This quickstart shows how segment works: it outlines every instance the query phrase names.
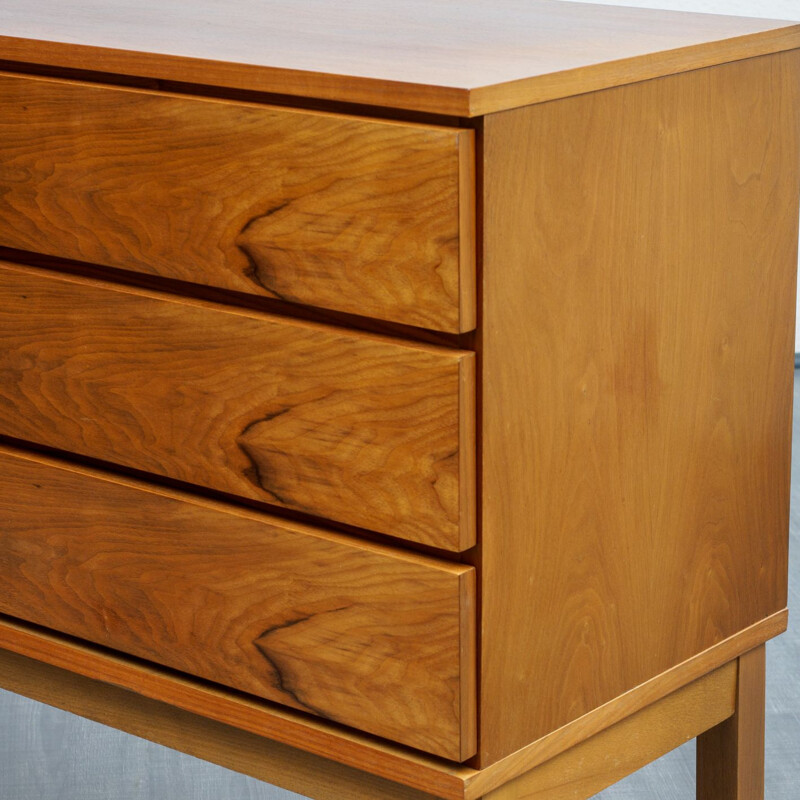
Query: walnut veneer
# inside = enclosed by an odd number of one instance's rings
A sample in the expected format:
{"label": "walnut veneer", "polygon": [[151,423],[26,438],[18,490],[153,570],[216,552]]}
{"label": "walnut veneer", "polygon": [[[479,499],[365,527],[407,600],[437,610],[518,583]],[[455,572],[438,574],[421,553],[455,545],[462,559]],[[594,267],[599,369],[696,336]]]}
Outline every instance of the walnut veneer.
{"label": "walnut veneer", "polygon": [[800,26],[786,23],[542,2],[337,4],[168,2],[135,13],[118,1],[94,6],[7,0],[0,19],[0,685],[318,798],[489,800],[585,798],[685,740],[698,736],[698,794],[705,800],[758,800],[763,792],[764,641],[785,629],[790,437],[800,152]]}

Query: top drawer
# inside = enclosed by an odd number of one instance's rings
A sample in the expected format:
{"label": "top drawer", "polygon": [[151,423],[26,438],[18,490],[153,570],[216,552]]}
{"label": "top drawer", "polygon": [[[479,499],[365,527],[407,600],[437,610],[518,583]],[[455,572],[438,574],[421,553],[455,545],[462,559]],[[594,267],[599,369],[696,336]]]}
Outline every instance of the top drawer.
{"label": "top drawer", "polygon": [[0,245],[450,332],[463,332],[474,328],[474,182],[473,131],[375,120],[62,81],[0,74]]}

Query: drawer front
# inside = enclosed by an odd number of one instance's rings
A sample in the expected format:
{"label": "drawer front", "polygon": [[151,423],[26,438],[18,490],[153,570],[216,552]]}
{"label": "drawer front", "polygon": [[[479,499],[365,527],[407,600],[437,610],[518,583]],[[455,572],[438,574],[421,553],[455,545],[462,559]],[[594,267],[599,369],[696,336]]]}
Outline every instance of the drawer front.
{"label": "drawer front", "polygon": [[0,262],[0,433],[446,549],[460,550],[474,543],[474,354],[367,335],[87,280]]}
{"label": "drawer front", "polygon": [[474,751],[474,569],[357,541],[170,492],[154,492],[138,482],[128,482],[0,447],[0,611],[452,759],[468,758]]}
{"label": "drawer front", "polygon": [[474,216],[473,131],[382,121],[240,103],[0,74],[0,245],[33,251],[450,332],[474,328]]}

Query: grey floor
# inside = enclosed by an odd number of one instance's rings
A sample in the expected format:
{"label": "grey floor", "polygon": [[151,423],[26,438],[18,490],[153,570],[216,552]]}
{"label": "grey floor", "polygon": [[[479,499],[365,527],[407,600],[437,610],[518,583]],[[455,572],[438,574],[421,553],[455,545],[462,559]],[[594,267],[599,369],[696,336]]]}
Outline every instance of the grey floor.
{"label": "grey floor", "polygon": [[[300,796],[6,692],[0,691],[0,800],[298,800]],[[800,381],[796,372],[790,563],[790,625],[788,633],[767,644],[767,669],[766,800],[795,800],[800,797],[800,596]],[[604,800],[684,800],[694,796],[694,746],[691,742],[596,796]]]}

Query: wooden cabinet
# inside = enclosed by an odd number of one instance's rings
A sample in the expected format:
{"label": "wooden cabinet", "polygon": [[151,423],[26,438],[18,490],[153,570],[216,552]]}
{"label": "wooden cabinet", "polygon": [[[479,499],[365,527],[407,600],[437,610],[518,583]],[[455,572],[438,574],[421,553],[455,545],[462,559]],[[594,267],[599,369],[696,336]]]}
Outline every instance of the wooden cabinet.
{"label": "wooden cabinet", "polygon": [[315,797],[475,800],[586,797],[687,739],[700,736],[698,786],[703,800],[756,799],[763,784],[763,644],[785,628],[790,438],[800,153],[800,25],[554,2],[451,5],[416,3],[317,5],[197,2],[189,19],[170,1],[130,19],[116,1],[92,9],[8,0],[0,21],[0,685]]}

